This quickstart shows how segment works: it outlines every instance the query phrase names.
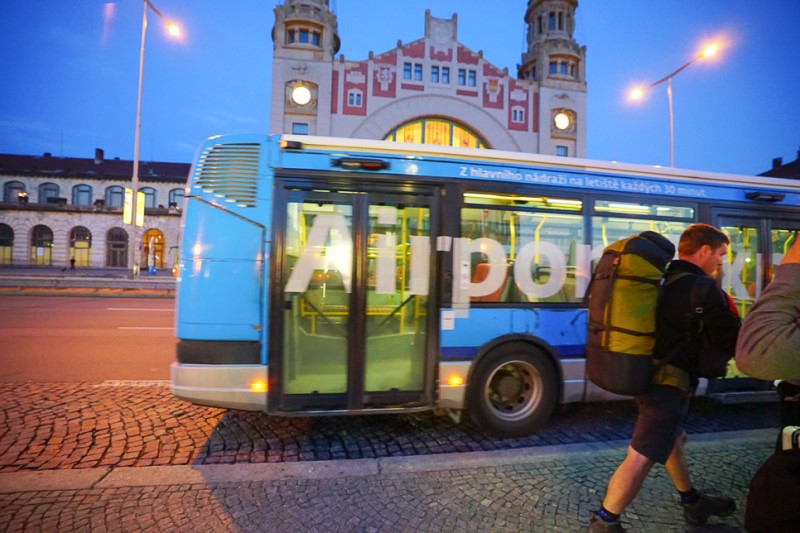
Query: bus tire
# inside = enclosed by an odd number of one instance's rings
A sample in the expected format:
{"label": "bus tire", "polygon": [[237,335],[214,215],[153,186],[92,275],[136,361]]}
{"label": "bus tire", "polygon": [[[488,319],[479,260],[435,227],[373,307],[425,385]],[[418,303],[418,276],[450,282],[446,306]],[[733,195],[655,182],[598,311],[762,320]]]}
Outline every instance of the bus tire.
{"label": "bus tire", "polygon": [[556,408],[558,395],[558,380],[556,370],[547,356],[540,350],[525,342],[510,342],[497,347],[483,357],[476,368],[471,380],[468,393],[468,408],[473,421],[481,428],[496,435],[506,437],[519,437],[529,435],[542,427]]}

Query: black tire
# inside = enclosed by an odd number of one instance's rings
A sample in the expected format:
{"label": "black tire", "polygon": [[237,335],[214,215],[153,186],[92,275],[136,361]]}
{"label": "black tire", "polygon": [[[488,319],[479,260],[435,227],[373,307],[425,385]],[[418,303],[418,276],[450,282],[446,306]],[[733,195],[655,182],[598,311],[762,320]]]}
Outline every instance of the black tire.
{"label": "black tire", "polygon": [[557,372],[548,357],[540,350],[525,342],[510,342],[497,347],[483,357],[473,373],[468,392],[468,409],[473,420],[481,428],[496,435],[506,437],[517,437],[529,435],[542,427],[556,408],[558,399],[558,383]]}

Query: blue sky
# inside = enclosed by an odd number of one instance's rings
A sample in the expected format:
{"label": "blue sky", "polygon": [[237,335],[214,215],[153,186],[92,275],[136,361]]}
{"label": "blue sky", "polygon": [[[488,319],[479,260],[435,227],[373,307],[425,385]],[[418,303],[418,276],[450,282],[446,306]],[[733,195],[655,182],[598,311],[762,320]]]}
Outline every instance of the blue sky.
{"label": "blue sky", "polygon": [[[773,157],[795,160],[800,144],[800,42],[796,35],[800,4],[797,0],[581,0],[576,15],[576,40],[587,47],[588,119],[587,157],[594,159],[669,165],[669,130],[666,84],[652,91],[646,101],[633,105],[626,100],[627,90],[636,83],[649,83],[668,74],[697,54],[705,40],[721,36],[726,44],[716,60],[695,63],[673,79],[676,167],[754,175],[769,168]],[[65,157],[93,157],[96,146],[104,149],[107,157],[132,158],[142,9],[140,0],[119,0],[113,4],[113,17],[106,2],[91,0],[5,0],[0,26],[0,153],[37,155],[46,152]],[[153,0],[157,8],[184,28],[182,41],[170,40],[154,13],[149,15],[142,115],[141,159],[190,163],[199,144],[207,137],[220,133],[268,132],[272,49],[271,32],[277,0]],[[483,51],[485,59],[515,74],[524,46],[526,0],[406,0],[402,1],[330,0],[339,20],[342,55],[355,61],[394,48],[398,39],[408,43],[423,36],[425,8],[441,19],[458,12],[458,40],[469,48]]]}

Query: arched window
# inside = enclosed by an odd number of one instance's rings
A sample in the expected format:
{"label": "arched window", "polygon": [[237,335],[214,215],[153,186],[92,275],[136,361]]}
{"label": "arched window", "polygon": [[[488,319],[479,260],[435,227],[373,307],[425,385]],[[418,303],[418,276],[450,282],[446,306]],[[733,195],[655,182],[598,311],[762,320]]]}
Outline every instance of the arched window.
{"label": "arched window", "polygon": [[86,227],[80,226],[75,226],[70,233],[70,260],[75,259],[74,265],[87,267],[91,265],[91,248],[92,238],[91,233]]}
{"label": "arched window", "polygon": [[165,243],[164,234],[159,230],[155,229],[151,229],[144,233],[142,241],[142,260],[145,270],[152,266],[159,268],[163,268],[165,251]]}
{"label": "arched window", "polygon": [[72,205],[77,205],[88,206],[92,204],[92,187],[88,185],[84,184],[80,184],[73,187],[72,194]]}
{"label": "arched window", "polygon": [[10,203],[17,203],[20,195],[20,193],[26,193],[25,185],[21,182],[17,181],[9,181],[4,184],[3,202]]}
{"label": "arched window", "polygon": [[177,188],[169,191],[169,205],[179,208],[182,208],[185,194],[185,190],[182,188]]}
{"label": "arched window", "polygon": [[106,239],[106,267],[123,267],[127,268],[128,264],[127,258],[128,256],[128,233],[122,228],[116,227],[111,229],[107,232]]}
{"label": "arched window", "polygon": [[474,132],[464,126],[449,120],[438,118],[425,118],[412,121],[402,125],[391,132],[384,139],[388,141],[405,142],[421,144],[431,144],[449,146],[480,148],[489,148],[488,144]]}
{"label": "arched window", "polygon": [[58,198],[60,193],[60,188],[58,184],[50,182],[39,185],[38,191],[38,203],[48,203],[51,198]]}
{"label": "arched window", "polygon": [[155,208],[157,204],[156,203],[157,198],[155,189],[151,187],[143,187],[138,190],[145,195],[145,208]]}
{"label": "arched window", "polygon": [[14,230],[8,225],[0,222],[0,264],[9,265],[13,262],[13,252]]}
{"label": "arched window", "polygon": [[31,236],[31,246],[30,265],[52,265],[53,232],[50,228],[44,225],[37,225],[32,229]]}
{"label": "arched window", "polygon": [[105,207],[123,207],[124,201],[124,188],[120,186],[111,186],[106,188],[105,193]]}

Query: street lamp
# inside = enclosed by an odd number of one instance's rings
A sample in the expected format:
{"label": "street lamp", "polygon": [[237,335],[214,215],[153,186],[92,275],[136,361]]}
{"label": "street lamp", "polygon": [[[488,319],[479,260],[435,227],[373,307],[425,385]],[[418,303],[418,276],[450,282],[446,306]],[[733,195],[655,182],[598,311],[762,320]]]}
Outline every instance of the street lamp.
{"label": "street lamp", "polygon": [[136,260],[137,226],[137,211],[139,172],[139,160],[141,117],[143,74],[148,8],[152,9],[165,24],[169,33],[174,36],[180,36],[180,30],[178,26],[168,21],[150,0],[143,0],[143,11],[140,54],[139,63],[138,88],[133,161],[131,213],[132,228],[129,249],[129,263],[131,267],[130,276],[134,277],[139,269]]}
{"label": "street lamp", "polygon": [[658,85],[666,81],[667,83],[667,89],[669,112],[670,152],[670,167],[674,167],[674,124],[673,109],[672,86],[672,78],[698,60],[713,57],[719,50],[719,44],[713,43],[705,47],[705,49],[689,61],[668,75],[644,87],[636,87],[631,91],[629,96],[631,100],[641,100],[644,96],[645,92]]}

